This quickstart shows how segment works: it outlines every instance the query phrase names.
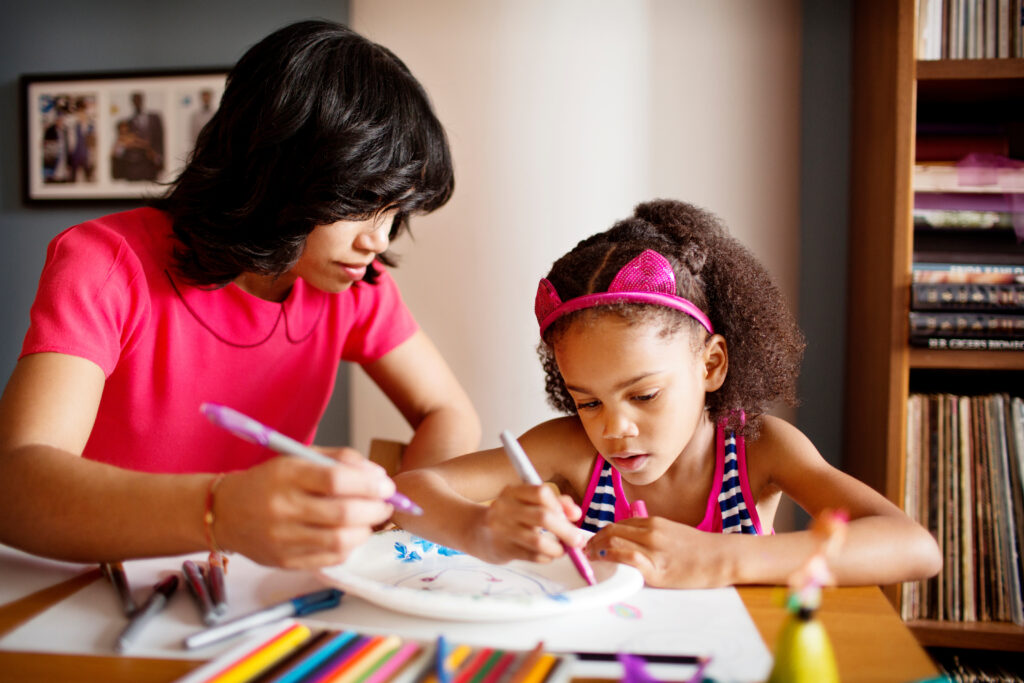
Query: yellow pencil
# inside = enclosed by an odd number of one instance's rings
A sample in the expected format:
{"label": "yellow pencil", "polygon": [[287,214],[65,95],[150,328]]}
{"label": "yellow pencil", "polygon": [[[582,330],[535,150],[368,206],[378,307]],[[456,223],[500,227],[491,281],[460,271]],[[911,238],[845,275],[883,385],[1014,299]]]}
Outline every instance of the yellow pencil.
{"label": "yellow pencil", "polygon": [[296,623],[269,641],[265,642],[221,672],[208,679],[206,683],[240,683],[251,678],[270,667],[304,642],[311,634],[310,628],[300,623]]}
{"label": "yellow pencil", "polygon": [[[448,672],[454,672],[472,652],[472,648],[464,643],[455,647],[449,654],[445,663],[445,667]],[[422,679],[420,683],[440,683],[435,672],[431,669],[430,673]]]}

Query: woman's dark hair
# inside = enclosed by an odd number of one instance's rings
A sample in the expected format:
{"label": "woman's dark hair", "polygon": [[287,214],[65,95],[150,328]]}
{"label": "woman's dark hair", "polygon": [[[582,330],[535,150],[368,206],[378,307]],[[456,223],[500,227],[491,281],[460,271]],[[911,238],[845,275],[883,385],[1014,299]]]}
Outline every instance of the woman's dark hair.
{"label": "woman's dark hair", "polygon": [[[393,53],[341,25],[323,20],[307,20],[282,28],[249,49],[230,72],[218,111],[202,130],[185,169],[155,206],[171,214],[177,242],[174,257],[175,271],[195,285],[225,285],[244,272],[279,275],[291,268],[300,256],[307,236],[316,226],[346,219],[365,219],[392,208],[398,209],[390,234],[392,240],[408,228],[409,214],[430,212],[446,203],[454,189],[454,176],[447,139],[422,86]],[[371,266],[365,279],[372,284],[378,274]],[[378,257],[388,266],[394,263],[384,253]]]}
{"label": "woman's dark hair", "polygon": [[[658,200],[638,205],[632,217],[618,222],[610,229],[581,241],[574,249],[554,263],[547,277],[564,302],[589,293],[606,291],[620,269],[647,248],[662,254],[674,268],[678,295],[693,302],[707,314],[716,333],[725,337],[730,362],[723,387],[707,395],[706,404],[711,419],[756,438],[762,416],[776,401],[796,405],[796,383],[805,341],[776,284],[750,251],[729,235],[718,217],[695,206],[676,201]],[[663,334],[686,328],[693,336],[695,348],[702,348],[708,336],[702,326],[684,313],[659,306],[627,303],[582,310],[561,317],[546,330],[538,350],[545,372],[549,403],[557,409],[570,414],[578,412],[555,362],[553,346],[573,321],[582,321],[596,311],[613,312],[632,322],[654,320],[665,325]],[[746,425],[741,424],[740,411],[746,414]]]}

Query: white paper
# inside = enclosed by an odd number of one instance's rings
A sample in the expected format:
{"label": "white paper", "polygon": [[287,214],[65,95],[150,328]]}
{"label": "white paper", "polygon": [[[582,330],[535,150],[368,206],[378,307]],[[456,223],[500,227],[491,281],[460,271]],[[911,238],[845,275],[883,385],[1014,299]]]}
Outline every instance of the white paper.
{"label": "white paper", "polygon": [[35,556],[4,545],[0,545],[0,604],[6,604],[60,583],[96,566],[64,562]]}

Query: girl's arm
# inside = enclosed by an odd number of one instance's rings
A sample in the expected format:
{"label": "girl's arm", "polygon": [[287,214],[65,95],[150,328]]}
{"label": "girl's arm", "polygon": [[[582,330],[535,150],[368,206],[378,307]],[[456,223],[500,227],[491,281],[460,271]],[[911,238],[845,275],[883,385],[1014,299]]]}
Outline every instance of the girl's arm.
{"label": "girl's arm", "polygon": [[403,453],[402,462],[403,470],[437,463],[477,449],[480,441],[480,421],[467,395],[432,342],[421,330],[380,359],[362,367],[382,390],[414,429],[414,435]]}
{"label": "girl's arm", "polygon": [[[829,566],[839,585],[889,584],[934,576],[941,568],[941,555],[931,535],[875,490],[828,464],[801,431],[779,419],[766,417],[756,446],[747,445],[747,462],[752,487],[780,489],[814,517],[829,509],[844,509],[850,514],[844,543],[829,560]],[[632,520],[607,528],[594,537],[587,550],[591,557],[621,561],[639,567],[650,585],[670,587],[701,587],[740,584],[782,584],[818,549],[821,541],[808,530],[760,536],[742,536],[738,534],[708,534],[666,519]]]}
{"label": "girl's arm", "polygon": [[[544,562],[564,554],[558,538],[579,548],[585,543],[585,535],[573,523],[582,512],[569,496],[556,494],[551,487],[524,485],[503,450],[499,448],[469,454],[431,467],[404,471],[395,477],[396,486],[424,509],[424,514],[418,517],[396,512],[396,518],[403,528],[440,544],[455,548],[496,563],[519,559]],[[559,441],[551,436],[565,431],[557,419],[533,429],[520,440],[543,479],[549,479],[561,471],[551,465],[556,458],[572,459],[566,440]],[[561,449],[549,444],[561,443]],[[544,528],[553,534],[540,533]]]}
{"label": "girl's arm", "polygon": [[[0,401],[0,541],[33,553],[77,561],[105,561],[200,551],[208,548],[203,521],[207,492],[215,474],[153,474],[130,471],[80,457],[92,428],[104,386],[102,369],[90,361],[64,354],[40,353],[20,359]],[[386,519],[391,509],[379,499],[394,489],[381,470],[353,452],[338,455],[347,463],[330,469],[290,458],[275,458],[248,470],[231,473],[221,481],[214,499],[214,536],[221,547],[243,553],[261,563],[293,567],[309,567],[337,563],[371,533],[371,526]]]}

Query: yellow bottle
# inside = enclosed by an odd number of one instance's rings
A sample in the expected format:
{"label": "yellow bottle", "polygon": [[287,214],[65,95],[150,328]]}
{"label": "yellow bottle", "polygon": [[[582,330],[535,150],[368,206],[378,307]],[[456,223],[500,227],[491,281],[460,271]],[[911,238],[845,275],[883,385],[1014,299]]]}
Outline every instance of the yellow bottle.
{"label": "yellow bottle", "polygon": [[821,622],[814,617],[814,611],[806,608],[800,608],[788,616],[776,642],[774,664],[767,683],[839,683],[839,676],[832,648],[827,634]]}

